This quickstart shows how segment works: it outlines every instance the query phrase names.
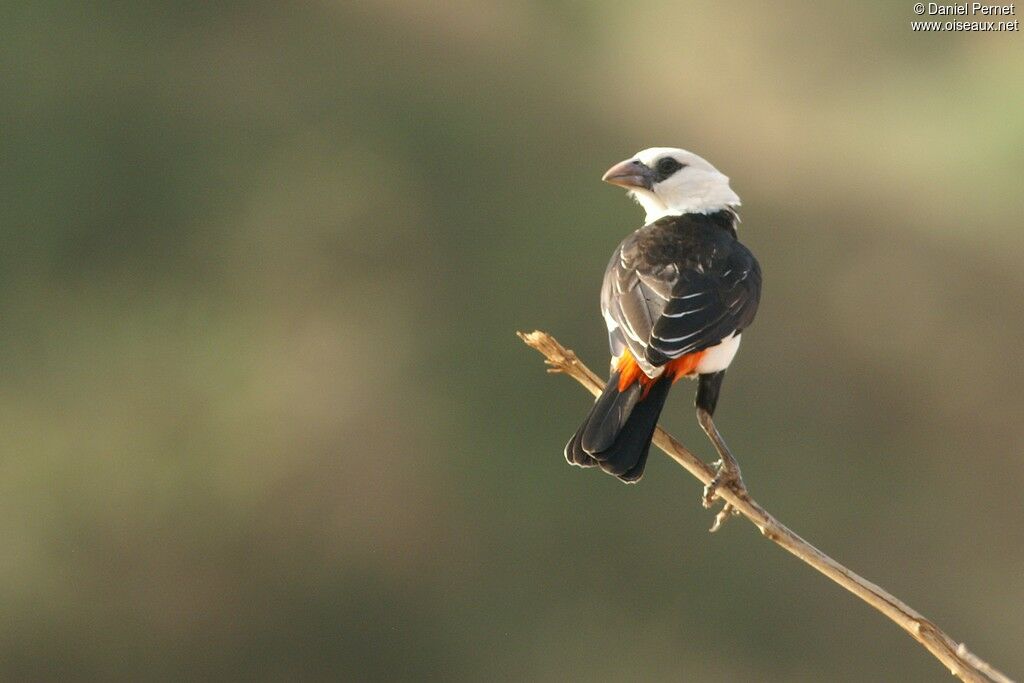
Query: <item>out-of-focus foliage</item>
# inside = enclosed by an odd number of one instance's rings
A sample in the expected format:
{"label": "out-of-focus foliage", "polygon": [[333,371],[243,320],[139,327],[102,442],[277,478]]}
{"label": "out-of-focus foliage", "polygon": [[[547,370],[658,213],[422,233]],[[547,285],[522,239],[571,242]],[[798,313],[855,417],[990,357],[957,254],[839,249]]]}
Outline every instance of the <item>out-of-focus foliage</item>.
{"label": "out-of-focus foliage", "polygon": [[[1024,484],[1023,227],[1024,55],[1020,34],[912,34],[910,3],[320,2],[300,3],[9,3],[0,10],[0,354],[0,676],[6,680],[86,679],[807,680],[939,680],[943,670],[898,629],[766,542],[741,521],[710,537],[696,482],[657,456],[638,487],[565,466],[560,449],[589,404],[579,386],[543,374],[540,359],[514,339],[514,329],[544,327],[598,368],[607,361],[596,291],[608,253],[640,220],[639,209],[598,179],[605,167],[648,145],[686,146],[718,164],[744,199],[742,237],[760,257],[766,278],[762,309],[727,380],[719,416],[755,496],[804,535],[917,607],[1011,674],[1024,672]],[[667,410],[667,425],[711,459],[691,416],[691,385],[680,385]]]}

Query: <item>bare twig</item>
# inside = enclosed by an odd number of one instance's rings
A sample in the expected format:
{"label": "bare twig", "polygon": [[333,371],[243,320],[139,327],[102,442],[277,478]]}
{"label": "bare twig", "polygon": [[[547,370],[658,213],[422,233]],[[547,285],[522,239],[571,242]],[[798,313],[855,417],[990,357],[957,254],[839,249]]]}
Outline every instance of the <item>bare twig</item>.
{"label": "bare twig", "polygon": [[[776,519],[751,497],[738,495],[730,489],[724,488],[717,493],[727,505],[753,523],[763,535],[885,615],[924,647],[962,681],[980,682],[1013,683],[1009,678],[970,652],[963,643],[957,643],[932,622],[885,590],[853,572],[813,546]],[[574,353],[545,332],[517,333],[525,343],[545,356],[548,372],[565,374],[576,380],[595,396],[600,394],[604,386],[604,381],[583,364]],[[658,427],[653,442],[706,486],[713,478],[716,472],[665,431]],[[725,519],[720,512],[712,529],[717,529]]]}

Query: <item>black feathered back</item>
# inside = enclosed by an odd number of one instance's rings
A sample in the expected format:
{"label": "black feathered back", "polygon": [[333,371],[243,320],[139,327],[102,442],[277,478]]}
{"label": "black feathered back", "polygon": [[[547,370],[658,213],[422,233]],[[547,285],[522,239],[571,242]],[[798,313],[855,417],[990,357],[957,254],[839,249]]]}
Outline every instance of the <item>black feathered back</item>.
{"label": "black feathered back", "polygon": [[761,273],[759,265],[749,250],[737,240],[735,228],[736,213],[726,209],[712,214],[686,214],[662,218],[634,232],[621,243],[608,265],[602,290],[602,312],[614,325],[610,337],[613,355],[619,355],[627,347],[647,374],[672,359],[714,346],[732,334],[742,332],[754,319],[760,297]]}

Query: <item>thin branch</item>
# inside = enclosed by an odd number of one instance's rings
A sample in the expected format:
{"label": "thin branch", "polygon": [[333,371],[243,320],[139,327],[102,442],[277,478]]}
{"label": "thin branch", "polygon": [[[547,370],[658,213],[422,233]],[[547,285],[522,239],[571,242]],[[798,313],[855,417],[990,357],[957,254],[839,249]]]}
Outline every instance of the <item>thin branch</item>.
{"label": "thin branch", "polygon": [[[965,644],[957,643],[931,621],[880,587],[858,575],[813,546],[780,522],[750,497],[738,495],[732,490],[723,488],[717,493],[726,503],[756,526],[763,535],[882,613],[910,635],[961,680],[971,682],[1013,683],[1009,678],[967,650]],[[595,396],[600,394],[604,386],[604,381],[583,364],[574,353],[545,332],[517,333],[525,343],[545,356],[548,372],[565,374],[576,380]],[[710,467],[660,427],[655,432],[654,443],[706,486],[716,474]],[[721,513],[715,523],[716,527],[723,521]]]}

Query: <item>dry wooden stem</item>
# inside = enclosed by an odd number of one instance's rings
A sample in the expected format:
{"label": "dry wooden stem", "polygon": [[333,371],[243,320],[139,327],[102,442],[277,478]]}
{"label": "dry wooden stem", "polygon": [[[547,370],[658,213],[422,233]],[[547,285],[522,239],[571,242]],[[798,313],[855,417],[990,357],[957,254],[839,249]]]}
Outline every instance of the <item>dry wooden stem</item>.
{"label": "dry wooden stem", "polygon": [[[967,650],[965,644],[957,643],[932,622],[885,590],[853,572],[813,546],[776,519],[753,499],[723,488],[718,493],[725,503],[754,524],[763,535],[885,615],[924,647],[962,681],[1012,683],[1009,678]],[[574,353],[545,332],[517,333],[525,343],[545,356],[548,372],[565,374],[576,380],[595,396],[600,394],[605,382],[583,364]],[[657,446],[706,486],[716,474],[710,467],[670,435],[659,427],[653,440]],[[715,527],[724,520],[720,514]]]}

